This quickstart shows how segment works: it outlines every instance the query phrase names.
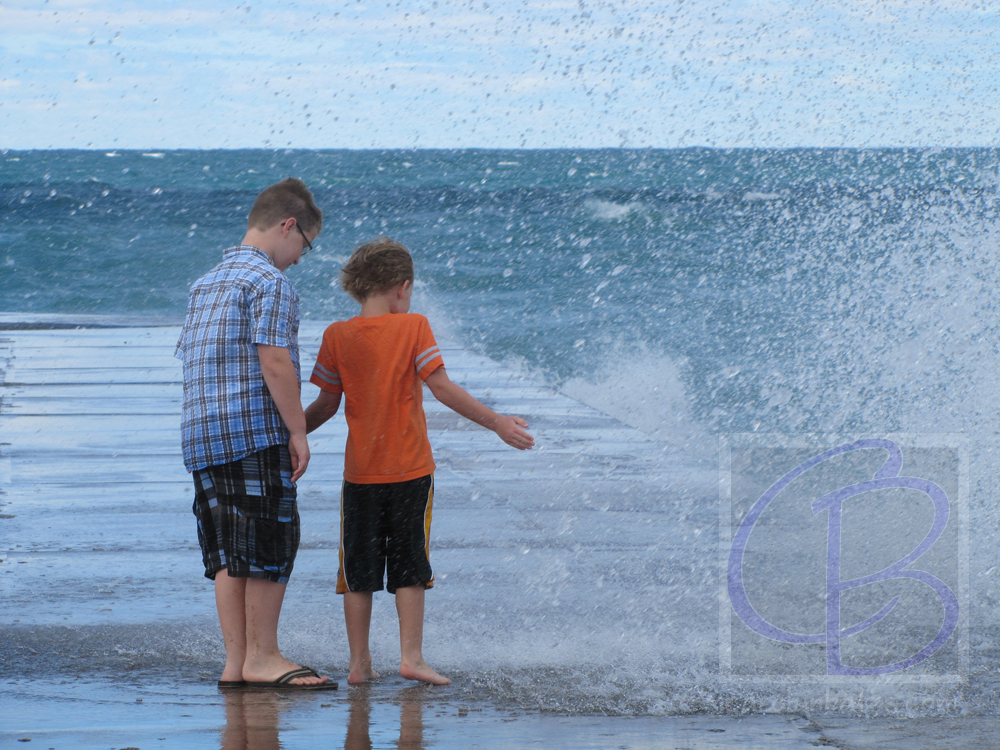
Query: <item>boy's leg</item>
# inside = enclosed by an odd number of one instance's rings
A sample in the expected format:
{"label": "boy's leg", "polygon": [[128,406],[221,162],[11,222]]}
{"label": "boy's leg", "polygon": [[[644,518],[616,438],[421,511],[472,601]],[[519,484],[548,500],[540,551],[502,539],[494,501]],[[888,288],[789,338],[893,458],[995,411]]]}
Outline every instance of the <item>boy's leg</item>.
{"label": "boy's leg", "polygon": [[[206,571],[214,571],[217,607],[227,653],[227,661],[222,680],[271,682],[300,666],[281,656],[277,641],[277,627],[286,584],[248,576],[252,568],[278,568],[288,579],[299,541],[298,518],[289,456],[285,446],[273,446],[230,463],[211,467],[196,473],[195,513],[199,521],[199,535]],[[292,684],[305,685],[326,683],[328,678],[304,677],[291,680]]]}
{"label": "boy's leg", "polygon": [[390,533],[387,546],[388,591],[395,594],[397,612],[399,617],[401,657],[400,674],[405,678],[443,685],[452,682],[427,665],[422,656],[422,643],[425,589],[433,584],[433,573],[429,560],[429,536],[433,499],[433,474],[394,485]]}
{"label": "boy's leg", "polygon": [[344,612],[350,651],[350,667],[348,683],[356,684],[380,678],[373,668],[369,640],[373,592],[383,588],[385,561],[385,531],[383,522],[385,494],[385,485],[355,484],[345,480],[342,487],[341,506],[341,539],[340,562],[336,592],[344,595]]}
{"label": "boy's leg", "polygon": [[246,658],[246,602],[245,595],[247,578],[231,578],[224,568],[215,575],[215,595],[218,614],[223,636],[226,653],[226,663],[224,671],[220,679],[224,681],[243,681],[243,669]]}
{"label": "boy's leg", "polygon": [[346,626],[350,650],[350,668],[348,683],[361,683],[379,678],[378,673],[373,669],[369,643],[369,638],[372,608],[373,591],[361,591],[357,592],[347,591],[344,595],[344,607]]}
{"label": "boy's leg", "polygon": [[452,680],[439,674],[426,663],[422,655],[422,636],[424,613],[425,585],[396,588],[395,592],[397,613],[399,617],[401,654],[400,675],[408,679],[419,680],[433,684],[444,685],[450,684]]}
{"label": "boy's leg", "polygon": [[[216,602],[226,650],[227,661],[221,680],[271,681],[300,666],[281,656],[277,641],[277,625],[286,585],[261,579],[233,578],[224,569],[217,572],[215,580]],[[291,680],[294,685],[318,684],[326,682],[328,678],[304,677]]]}
{"label": "boy's leg", "polygon": [[[266,682],[275,680],[286,673],[301,666],[284,658],[278,647],[277,628],[286,585],[264,579],[252,578],[246,580],[246,659],[243,666],[242,678],[250,682]],[[329,678],[310,676],[292,679],[292,684],[304,685],[325,683]]]}

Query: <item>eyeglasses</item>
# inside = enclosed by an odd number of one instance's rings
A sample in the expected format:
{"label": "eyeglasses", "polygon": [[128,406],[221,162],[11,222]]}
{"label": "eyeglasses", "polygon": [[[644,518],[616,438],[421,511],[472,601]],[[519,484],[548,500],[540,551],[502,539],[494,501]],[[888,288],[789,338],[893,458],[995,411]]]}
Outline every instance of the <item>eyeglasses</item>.
{"label": "eyeglasses", "polygon": [[305,233],[296,221],[296,227],[299,231],[303,238],[306,244],[306,248],[303,249],[301,253],[301,257],[303,257],[314,249],[307,237]]}
{"label": "eyeglasses", "polygon": [[306,255],[314,249],[305,233],[300,226],[296,220],[295,228],[296,227],[302,236],[305,242],[306,246],[300,253],[300,257],[304,257]]}

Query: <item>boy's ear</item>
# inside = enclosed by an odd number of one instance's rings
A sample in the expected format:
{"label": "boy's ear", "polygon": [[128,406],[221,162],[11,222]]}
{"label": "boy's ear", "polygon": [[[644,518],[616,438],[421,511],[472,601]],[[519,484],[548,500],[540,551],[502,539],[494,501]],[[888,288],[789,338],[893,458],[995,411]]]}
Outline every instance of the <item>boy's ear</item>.
{"label": "boy's ear", "polygon": [[401,300],[403,295],[404,295],[408,288],[412,288],[413,282],[410,280],[406,280],[399,286],[399,290],[398,295]]}

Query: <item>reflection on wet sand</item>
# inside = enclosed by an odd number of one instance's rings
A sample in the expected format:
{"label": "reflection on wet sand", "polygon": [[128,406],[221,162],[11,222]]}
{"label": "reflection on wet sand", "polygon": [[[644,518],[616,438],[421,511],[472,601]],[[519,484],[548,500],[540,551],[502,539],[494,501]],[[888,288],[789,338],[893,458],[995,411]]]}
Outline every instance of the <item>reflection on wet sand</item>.
{"label": "reflection on wet sand", "polygon": [[[423,750],[424,746],[423,734],[424,730],[421,699],[425,692],[423,687],[408,687],[399,692],[400,712],[400,728],[397,746],[400,750]],[[345,750],[369,750],[373,747],[370,737],[370,714],[371,710],[370,699],[371,688],[367,685],[362,685],[351,689],[349,694],[350,706],[349,719],[345,743]]]}
{"label": "reflection on wet sand", "polygon": [[221,750],[278,750],[281,746],[278,727],[279,719],[287,703],[281,700],[277,694],[270,692],[258,692],[237,690],[225,692],[226,724],[221,736]]}
{"label": "reflection on wet sand", "polygon": [[[226,725],[222,732],[220,750],[278,750],[282,747],[279,728],[281,716],[291,703],[288,698],[272,692],[264,692],[233,690],[225,693]],[[401,689],[396,697],[400,707],[398,749],[403,750],[424,750],[423,700],[427,693],[424,687],[414,686]],[[368,684],[350,688],[348,696],[349,705],[348,722],[344,746],[346,750],[370,750],[374,747],[371,738],[371,688]],[[385,706],[384,695],[379,697],[381,704]]]}

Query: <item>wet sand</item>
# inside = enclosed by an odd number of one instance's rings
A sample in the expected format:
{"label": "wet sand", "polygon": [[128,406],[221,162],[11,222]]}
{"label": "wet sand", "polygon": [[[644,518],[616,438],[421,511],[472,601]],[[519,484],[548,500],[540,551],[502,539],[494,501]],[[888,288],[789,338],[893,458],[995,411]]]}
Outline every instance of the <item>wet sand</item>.
{"label": "wet sand", "polygon": [[798,715],[633,717],[571,716],[508,709],[464,696],[461,687],[416,686],[400,678],[386,678],[372,685],[321,693],[221,692],[209,684],[112,684],[102,680],[5,680],[0,716],[0,747],[53,748],[57,750],[123,748],[188,748],[192,750],[268,750],[329,747],[347,750],[441,748],[560,748],[638,750],[720,750],[727,747],[748,750],[811,750],[817,747],[894,750],[967,750],[996,747],[997,719],[987,717],[861,720],[821,714],[807,717]]}
{"label": "wet sand", "polygon": [[[426,406],[438,463],[434,553],[441,584],[428,601],[428,658],[457,681],[447,688],[416,686],[392,675],[393,621],[389,596],[376,598],[376,665],[387,677],[366,689],[344,685],[346,650],[340,602],[331,592],[336,555],[337,500],[344,434],[343,420],[311,439],[314,459],[300,493],[304,523],[303,546],[283,613],[281,636],[285,653],[330,673],[342,689],[319,694],[219,693],[213,685],[222,662],[211,588],[203,578],[190,509],[191,488],[179,452],[180,368],[172,356],[177,326],[133,326],[128,320],[91,318],[77,331],[72,318],[29,320],[0,316],[0,467],[0,747],[60,748],[531,747],[632,748],[992,747],[998,721],[988,717],[859,720],[826,713],[728,715],[651,716],[642,674],[627,680],[597,686],[591,700],[575,674],[552,667],[575,657],[546,632],[518,641],[510,634],[537,607],[594,613],[562,639],[586,641],[588,628],[604,629],[603,639],[623,610],[606,606],[611,594],[594,595],[594,580],[612,580],[624,557],[641,553],[645,565],[667,569],[699,551],[695,526],[708,525],[718,510],[708,503],[702,520],[694,496],[713,484],[713,468],[667,455],[648,437],[517,373],[442,341],[451,377],[504,411],[530,414],[542,449],[529,456],[509,451],[488,432],[464,423],[431,401]],[[719,606],[686,583],[681,588],[642,591],[648,603],[682,609],[711,636]],[[651,538],[649,524],[678,508],[658,508],[645,490],[669,485],[688,521]],[[572,496],[553,491],[529,504],[511,501],[557,485],[561,476],[574,478]],[[302,338],[307,370],[322,326],[305,325]],[[560,705],[561,684],[585,698]],[[572,550],[582,573],[563,571]],[[636,695],[635,715],[600,715],[627,712],[630,691]]]}

